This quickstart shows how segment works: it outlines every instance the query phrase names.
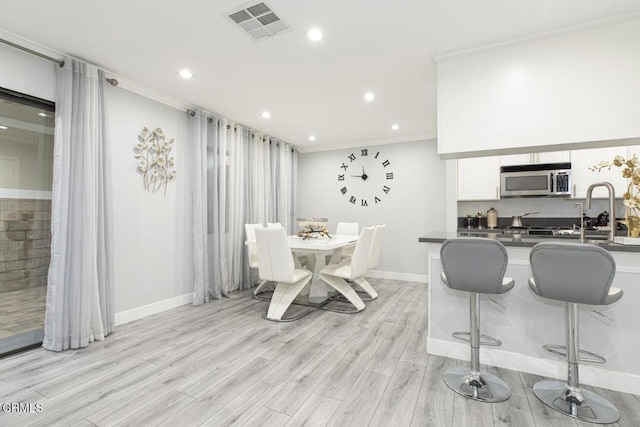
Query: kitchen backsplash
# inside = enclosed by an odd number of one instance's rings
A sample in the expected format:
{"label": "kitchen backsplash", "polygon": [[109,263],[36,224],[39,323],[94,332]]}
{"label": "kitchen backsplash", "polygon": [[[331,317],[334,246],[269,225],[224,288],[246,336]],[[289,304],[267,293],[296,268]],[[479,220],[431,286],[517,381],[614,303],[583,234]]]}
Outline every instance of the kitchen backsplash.
{"label": "kitchen backsplash", "polygon": [[[470,201],[458,202],[458,217],[465,217],[469,214],[474,216],[478,212],[486,212],[490,207],[494,207],[498,212],[498,217],[508,217],[520,215],[530,212],[541,212],[538,214],[526,217],[524,218],[564,218],[579,217],[579,211],[575,204],[580,203],[585,204],[585,214],[591,217],[595,217],[602,212],[610,210],[608,200],[604,199],[598,199],[592,200],[592,205],[591,209],[586,209],[585,199],[543,198],[517,198],[505,199],[498,201]],[[619,219],[624,217],[625,208],[621,199],[616,199],[616,215]]]}

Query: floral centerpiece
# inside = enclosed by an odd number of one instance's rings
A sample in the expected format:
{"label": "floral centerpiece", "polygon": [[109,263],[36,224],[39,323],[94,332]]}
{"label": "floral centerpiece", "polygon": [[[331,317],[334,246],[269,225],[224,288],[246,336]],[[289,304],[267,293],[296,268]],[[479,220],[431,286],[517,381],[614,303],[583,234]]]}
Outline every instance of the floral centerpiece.
{"label": "floral centerpiece", "polygon": [[589,169],[593,171],[600,171],[604,169],[610,169],[614,166],[622,168],[622,176],[628,180],[627,190],[623,195],[623,202],[626,208],[625,213],[625,220],[620,222],[626,225],[628,230],[628,236],[636,238],[640,236],[640,162],[635,154],[628,160],[621,156],[617,156],[611,161],[602,161]]}
{"label": "floral centerpiece", "polygon": [[298,218],[297,222],[300,229],[296,234],[304,240],[311,238],[326,237],[331,238],[331,237],[326,226],[328,222],[328,218]]}

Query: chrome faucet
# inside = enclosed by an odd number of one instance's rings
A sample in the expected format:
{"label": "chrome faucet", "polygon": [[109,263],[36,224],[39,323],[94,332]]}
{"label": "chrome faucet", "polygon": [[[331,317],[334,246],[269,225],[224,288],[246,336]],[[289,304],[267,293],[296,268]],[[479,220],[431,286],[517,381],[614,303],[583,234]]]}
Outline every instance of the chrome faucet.
{"label": "chrome faucet", "polygon": [[[576,203],[575,205],[579,210],[580,211],[579,218],[580,224],[579,228],[580,234],[580,243],[585,243],[585,234],[584,213],[584,207],[583,203]],[[576,228],[574,224],[573,229],[574,231]]]}
{"label": "chrome faucet", "polygon": [[609,223],[610,229],[610,234],[609,241],[614,242],[616,233],[617,225],[615,210],[615,190],[612,184],[608,182],[601,182],[599,183],[595,183],[589,186],[587,190],[586,201],[587,208],[590,209],[593,189],[597,187],[605,187],[608,189],[609,197],[609,206],[610,219]]}

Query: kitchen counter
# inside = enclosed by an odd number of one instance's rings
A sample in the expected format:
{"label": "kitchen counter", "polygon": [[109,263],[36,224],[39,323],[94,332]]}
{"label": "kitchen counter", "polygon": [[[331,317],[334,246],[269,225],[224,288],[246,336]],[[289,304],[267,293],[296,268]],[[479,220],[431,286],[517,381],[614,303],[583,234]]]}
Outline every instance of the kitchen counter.
{"label": "kitchen counter", "polygon": [[[559,241],[564,242],[578,242],[579,238],[572,236],[542,236],[511,234],[502,234],[501,229],[494,232],[488,231],[472,230],[470,231],[447,232],[441,231],[432,232],[424,236],[418,238],[419,242],[430,243],[442,243],[447,239],[459,237],[486,237],[498,240],[506,246],[530,248],[541,242]],[[640,253],[640,245],[625,245],[618,243],[614,243],[601,239],[600,236],[592,236],[597,238],[590,239],[588,234],[585,241],[599,246],[609,251],[616,252],[636,252]]]}
{"label": "kitchen counter", "polygon": [[[552,241],[568,241],[567,238],[523,236],[519,237],[508,234],[473,232],[472,236],[495,238],[505,245],[509,257],[506,275],[515,279],[515,286],[509,293],[498,295],[480,295],[482,333],[502,340],[502,347],[481,347],[481,363],[547,377],[566,379],[566,359],[545,352],[542,346],[546,344],[565,344],[565,318],[564,303],[540,298],[530,290],[527,283],[531,274],[529,262],[530,248],[539,242]],[[604,365],[582,364],[580,368],[581,382],[585,384],[640,395],[640,366],[637,362],[637,356],[640,352],[640,342],[636,325],[640,325],[640,246],[613,244],[601,240],[593,242],[610,251],[616,262],[616,274],[612,286],[622,289],[625,295],[618,301],[608,306],[594,306],[580,305],[580,348],[600,354],[608,360]],[[465,236],[466,232],[433,232],[418,239],[428,245],[428,279],[429,285],[428,310],[427,353],[469,361],[469,346],[450,336],[454,331],[469,331],[469,293],[450,290],[439,281],[442,270],[440,259],[440,246],[446,239]]]}

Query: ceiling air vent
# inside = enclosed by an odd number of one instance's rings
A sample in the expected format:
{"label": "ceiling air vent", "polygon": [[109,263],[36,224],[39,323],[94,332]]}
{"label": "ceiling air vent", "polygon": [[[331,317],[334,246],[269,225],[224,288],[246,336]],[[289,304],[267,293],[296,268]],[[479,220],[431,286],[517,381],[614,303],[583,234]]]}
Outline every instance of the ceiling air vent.
{"label": "ceiling air vent", "polygon": [[228,14],[228,18],[236,24],[254,40],[259,40],[275,36],[277,34],[283,32],[289,28],[273,10],[263,1],[258,3],[249,3],[235,9]]}

